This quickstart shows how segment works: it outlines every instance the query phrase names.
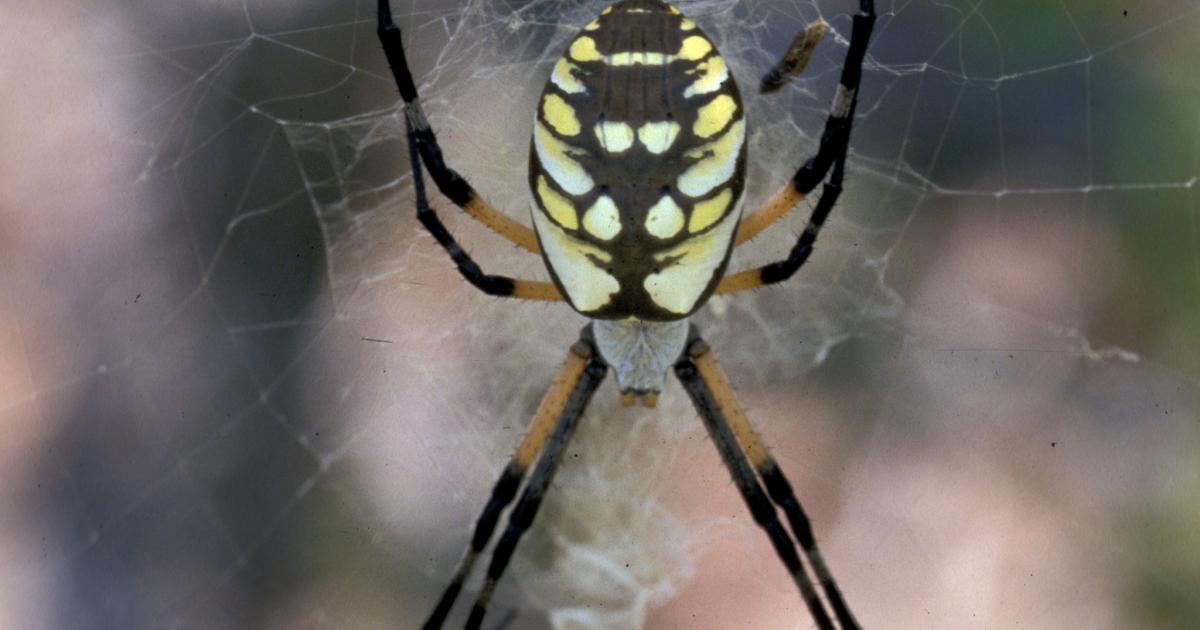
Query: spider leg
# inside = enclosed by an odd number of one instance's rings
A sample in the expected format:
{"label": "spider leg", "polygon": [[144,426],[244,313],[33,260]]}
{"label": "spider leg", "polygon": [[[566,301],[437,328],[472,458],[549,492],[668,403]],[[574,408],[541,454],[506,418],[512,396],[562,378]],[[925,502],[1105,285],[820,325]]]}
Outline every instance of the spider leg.
{"label": "spider leg", "polygon": [[[825,176],[838,157],[846,152],[853,120],[854,107],[862,73],[862,66],[871,32],[875,21],[874,0],[861,0],[860,13],[854,16],[851,38],[836,94],[827,118],[817,154],[811,158],[794,174],[793,178],[758,208],[741,221],[735,240],[735,246],[750,240],[788,212],[808,195]],[[782,280],[776,279],[764,282],[754,286]]]}
{"label": "spider leg", "polygon": [[553,477],[562,451],[592,395],[607,374],[607,366],[596,351],[590,336],[590,329],[586,329],[581,340],[574,344],[557,376],[542,400],[523,438],[494,487],[491,496],[476,523],[471,542],[451,581],[423,626],[423,630],[435,630],[442,627],[478,556],[486,547],[494,532],[502,512],[512,501],[530,465],[538,459],[525,490],[509,517],[508,525],[493,553],[484,589],[472,609],[467,627],[479,628],[494,588],[513,553],[520,537],[533,521],[543,496]]}
{"label": "spider leg", "polygon": [[584,380],[585,374],[595,353],[589,341],[581,341],[572,348],[547,392],[543,397],[522,439],[493,488],[491,496],[477,520],[469,547],[460,562],[452,580],[443,593],[424,625],[427,630],[441,627],[449,613],[478,556],[486,547],[494,532],[502,511],[511,503],[525,474],[561,420],[571,401],[579,390],[594,386]]}
{"label": "spider leg", "polygon": [[558,411],[558,418],[540,457],[519,500],[509,515],[508,524],[495,548],[487,571],[485,584],[472,608],[465,629],[479,630],[496,585],[506,569],[520,539],[532,523],[556,471],[563,450],[577,426],[577,421],[607,373],[608,366],[601,358],[590,339],[590,326],[585,329],[583,339],[571,350],[586,361],[586,366],[570,393],[562,402]]}
{"label": "spider leg", "polygon": [[[676,374],[688,393],[757,523],[767,532],[780,558],[793,577],[817,626],[823,629],[834,628],[826,610],[779,519],[772,501],[782,508],[837,618],[840,628],[859,629],[819,552],[807,517],[778,466],[737,402],[735,395],[708,344],[696,335],[675,368]],[[754,471],[767,487],[765,492]]]}
{"label": "spider leg", "polygon": [[481,198],[461,175],[446,165],[435,134],[421,108],[418,93],[404,53],[401,31],[394,25],[388,0],[378,0],[377,21],[377,33],[392,71],[394,79],[404,101],[406,118],[415,130],[420,152],[439,190],[469,215],[519,247],[533,253],[540,253],[540,248],[533,230],[512,219]]}
{"label": "spider leg", "polygon": [[723,277],[715,290],[716,294],[734,293],[787,280],[808,260],[820,230],[842,191],[845,156],[844,152],[835,162],[830,181],[824,185],[821,195],[812,213],[806,226],[786,259]]}
{"label": "spider leg", "polygon": [[696,338],[689,347],[688,354],[702,384],[710,393],[718,406],[721,416],[728,424],[734,437],[758,473],[772,501],[784,511],[790,526],[837,617],[841,628],[859,628],[817,546],[808,517],[774,458],[740,406],[724,372],[711,349],[703,340]]}
{"label": "spider leg", "polygon": [[515,279],[504,276],[485,274],[476,262],[462,248],[444,225],[428,202],[421,167],[421,157],[419,153],[419,140],[414,132],[412,120],[405,120],[412,168],[418,219],[451,257],[463,277],[474,286],[489,295],[547,301],[561,301],[562,296],[551,282]]}

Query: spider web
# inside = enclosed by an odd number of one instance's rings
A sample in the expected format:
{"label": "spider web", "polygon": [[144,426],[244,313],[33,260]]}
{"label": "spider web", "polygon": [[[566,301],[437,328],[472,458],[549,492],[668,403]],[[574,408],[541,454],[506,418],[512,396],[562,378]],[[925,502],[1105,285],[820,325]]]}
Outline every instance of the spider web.
{"label": "spider web", "polygon": [[[179,4],[147,2],[9,2],[0,11],[5,26],[0,275],[0,626],[28,628],[415,628],[454,566],[493,481],[584,320],[563,306],[490,300],[469,289],[415,219],[396,94],[374,35],[373,2],[213,1]],[[1193,2],[879,1],[880,18],[868,56],[845,193],[808,266],[787,285],[710,303],[696,318],[809,511],[825,555],[860,619],[867,627],[1188,627],[1200,614],[1198,387],[1200,383],[1200,114],[1200,6]],[[494,602],[492,621],[513,628],[792,628],[808,619],[791,583],[742,505],[680,388],[670,384],[658,410],[622,409],[610,381],[596,394],[536,525],[523,542]],[[451,162],[494,204],[526,220],[525,168],[534,99],[566,40],[604,5],[584,0],[394,1],[428,111]],[[852,1],[679,2],[719,45],[746,93],[752,140],[748,208],[765,198],[815,147],[847,45]],[[833,27],[804,76],[777,96],[753,96],[752,87],[799,27],[821,17]],[[442,217],[487,270],[541,280],[541,262],[500,241],[437,197]],[[733,257],[736,269],[782,257],[803,226],[807,205]]]}

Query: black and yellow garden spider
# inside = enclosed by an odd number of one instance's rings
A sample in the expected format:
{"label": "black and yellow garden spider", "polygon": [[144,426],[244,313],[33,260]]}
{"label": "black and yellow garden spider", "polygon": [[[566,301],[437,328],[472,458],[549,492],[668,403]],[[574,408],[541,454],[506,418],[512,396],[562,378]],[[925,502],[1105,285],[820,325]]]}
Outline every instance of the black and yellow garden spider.
{"label": "black and yellow garden spider", "polygon": [[[479,628],[494,590],[522,536],[532,523],[577,421],[610,367],[614,368],[623,403],[654,406],[672,368],[692,400],[749,509],[792,576],[818,628],[859,627],[817,548],[809,521],[781,470],[741,409],[719,364],[688,318],[714,294],[735,293],[788,279],[807,261],[820,230],[840,194],[864,56],[875,19],[873,0],[860,0],[842,72],[816,155],[758,209],[741,219],[746,166],[746,121],[737,85],[711,40],[676,8],[660,0],[620,0],[584,26],[555,65],[535,112],[529,174],[533,230],[515,221],[483,200],[459,174],[448,167],[423,110],[387,0],[378,0],[378,33],[404,103],[418,219],[451,257],[466,280],[489,295],[565,302],[590,320],[551,385],[477,521],[468,550],[424,627],[441,628],[476,560],[488,544],[504,510],[526,485],[492,554],[484,585],[465,626]],[[484,273],[443,225],[428,202],[421,167],[423,162],[442,194],[479,221],[519,247],[542,256],[553,282],[529,281]],[[726,276],[731,249],[753,238],[799,203],[824,179],[824,186],[807,225],[785,260]],[[777,70],[763,79],[763,90],[777,87],[782,76]],[[792,534],[781,523],[775,507],[783,511]]]}

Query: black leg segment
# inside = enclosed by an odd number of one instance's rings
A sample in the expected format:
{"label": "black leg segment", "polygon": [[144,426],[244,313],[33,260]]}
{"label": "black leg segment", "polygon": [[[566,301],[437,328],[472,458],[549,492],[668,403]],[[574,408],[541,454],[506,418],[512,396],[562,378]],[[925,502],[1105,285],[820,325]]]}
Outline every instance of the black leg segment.
{"label": "black leg segment", "polygon": [[781,523],[774,507],[759,482],[746,455],[739,446],[736,436],[724,416],[713,392],[705,382],[695,364],[686,352],[673,369],[692,401],[755,521],[766,533],[780,559],[796,583],[814,621],[820,630],[832,630],[834,626],[797,553],[794,544]]}
{"label": "black leg segment", "polygon": [[471,284],[488,295],[550,301],[562,300],[552,283],[514,279],[506,276],[486,274],[461,246],[445,226],[428,202],[421,166],[422,160],[419,150],[419,143],[411,119],[406,121],[406,127],[416,200],[418,219],[453,260],[462,276]]}
{"label": "black leg segment", "polygon": [[479,630],[495,587],[506,569],[521,538],[534,521],[543,499],[556,471],[565,447],[578,425],[578,421],[595,391],[603,380],[607,372],[607,366],[596,353],[589,363],[581,380],[569,399],[520,499],[510,514],[508,524],[494,550],[487,572],[484,587],[472,609],[465,628],[469,630]]}
{"label": "black leg segment", "polygon": [[388,0],[378,0],[377,13],[377,32],[398,89],[405,104],[405,113],[411,126],[410,135],[415,136],[421,154],[440,191],[458,205],[463,206],[475,196],[473,189],[458,173],[446,166],[435,134],[421,109],[418,93],[404,51],[401,32],[394,24]]}
{"label": "black leg segment", "polygon": [[608,367],[596,352],[588,326],[580,340],[573,346],[556,379],[544,397],[521,442],[493,488],[492,494],[477,521],[470,544],[452,579],[424,624],[423,630],[436,630],[442,628],[478,556],[488,545],[504,510],[513,500],[529,466],[534,466],[524,492],[510,515],[508,524],[493,553],[484,588],[473,608],[467,627],[479,627],[494,589],[509,561],[521,536],[532,523],[561,457],[562,452],[593,394],[605,377]]}
{"label": "black leg segment", "polygon": [[[854,16],[851,39],[837,89],[825,125],[816,155],[810,158],[794,175],[791,182],[792,192],[786,188],[776,194],[789,207],[805,197],[829,174],[828,180],[805,229],[785,260],[726,276],[718,286],[716,293],[723,294],[733,293],[787,280],[808,260],[820,231],[842,191],[846,160],[865,54],[876,17],[873,0],[861,0],[860,12]],[[783,213],[769,212],[770,218],[764,221],[753,221],[752,232],[756,233]]]}

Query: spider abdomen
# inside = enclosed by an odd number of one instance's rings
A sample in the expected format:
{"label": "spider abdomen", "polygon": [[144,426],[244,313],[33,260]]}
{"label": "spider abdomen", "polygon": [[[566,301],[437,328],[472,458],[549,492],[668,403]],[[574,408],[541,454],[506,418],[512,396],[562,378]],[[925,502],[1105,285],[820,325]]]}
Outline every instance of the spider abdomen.
{"label": "spider abdomen", "polygon": [[625,0],[612,5],[579,32],[557,63],[539,101],[535,118],[530,163],[533,221],[546,263],[558,288],[576,310],[592,318],[683,319],[705,302],[723,274],[739,218],[745,168],[745,119],[737,85],[711,39],[675,8],[658,0]]}

